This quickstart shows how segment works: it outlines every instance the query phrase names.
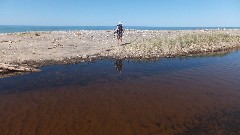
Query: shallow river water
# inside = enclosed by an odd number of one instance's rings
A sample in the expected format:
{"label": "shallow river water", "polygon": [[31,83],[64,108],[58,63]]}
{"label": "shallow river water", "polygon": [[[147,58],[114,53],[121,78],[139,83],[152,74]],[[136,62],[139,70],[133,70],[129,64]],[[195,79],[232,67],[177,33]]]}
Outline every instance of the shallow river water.
{"label": "shallow river water", "polygon": [[72,65],[57,65],[42,68],[43,72],[29,74],[8,78],[0,79],[0,133],[4,135],[60,135],[64,134],[73,135],[79,134],[102,135],[156,135],[175,134],[179,135],[218,134],[240,134],[240,51],[227,54],[228,55],[190,58],[180,58],[162,59],[153,61],[121,60],[101,60],[93,62],[83,63]]}

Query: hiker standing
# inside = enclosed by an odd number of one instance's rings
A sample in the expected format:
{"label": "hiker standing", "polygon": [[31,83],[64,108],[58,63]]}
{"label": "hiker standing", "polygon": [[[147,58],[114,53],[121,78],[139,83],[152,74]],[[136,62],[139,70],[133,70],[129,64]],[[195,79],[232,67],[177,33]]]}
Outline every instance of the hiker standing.
{"label": "hiker standing", "polygon": [[114,33],[117,33],[118,45],[121,41],[122,44],[122,37],[124,32],[122,24],[122,22],[119,22],[119,23],[116,28]]}

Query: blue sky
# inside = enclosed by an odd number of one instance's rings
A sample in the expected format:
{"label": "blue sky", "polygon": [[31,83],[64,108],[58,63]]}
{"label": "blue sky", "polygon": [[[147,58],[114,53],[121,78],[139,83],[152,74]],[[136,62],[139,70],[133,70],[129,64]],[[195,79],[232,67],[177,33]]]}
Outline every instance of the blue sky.
{"label": "blue sky", "polygon": [[240,0],[0,0],[0,25],[34,25],[67,26],[112,26],[121,21],[126,25],[131,26],[151,26],[174,27],[192,27],[196,26],[201,27],[240,27]]}

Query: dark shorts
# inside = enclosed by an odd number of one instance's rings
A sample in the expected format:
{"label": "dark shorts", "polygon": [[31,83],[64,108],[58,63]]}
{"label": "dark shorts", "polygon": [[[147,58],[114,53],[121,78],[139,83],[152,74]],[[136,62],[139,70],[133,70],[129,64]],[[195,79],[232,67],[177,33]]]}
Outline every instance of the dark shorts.
{"label": "dark shorts", "polygon": [[124,33],[117,33],[117,38],[122,38],[123,34]]}

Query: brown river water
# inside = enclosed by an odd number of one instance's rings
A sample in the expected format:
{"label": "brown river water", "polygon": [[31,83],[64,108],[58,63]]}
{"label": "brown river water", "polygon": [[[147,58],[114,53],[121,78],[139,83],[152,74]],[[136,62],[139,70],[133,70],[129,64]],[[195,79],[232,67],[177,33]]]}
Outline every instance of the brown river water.
{"label": "brown river water", "polygon": [[29,74],[7,78],[0,79],[0,135],[206,135],[236,135],[240,134],[240,52],[233,52],[233,53],[221,56],[200,57],[192,58],[179,58],[163,59],[152,61],[122,60],[101,60],[93,62],[83,63],[72,65],[57,65],[42,68],[43,72]]}

